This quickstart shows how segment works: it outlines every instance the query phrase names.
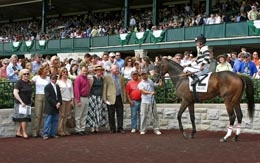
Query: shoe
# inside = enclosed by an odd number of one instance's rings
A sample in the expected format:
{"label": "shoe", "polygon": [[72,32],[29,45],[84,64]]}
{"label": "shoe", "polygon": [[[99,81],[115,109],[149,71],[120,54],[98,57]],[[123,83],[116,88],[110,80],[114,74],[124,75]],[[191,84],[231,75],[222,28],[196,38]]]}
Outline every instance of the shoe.
{"label": "shoe", "polygon": [[114,130],[110,130],[110,134],[116,133],[116,131]]}
{"label": "shoe", "polygon": [[95,130],[90,132],[93,134],[96,134],[98,132]]}
{"label": "shoe", "polygon": [[70,136],[72,134],[70,132],[66,131],[64,132],[66,136]]}
{"label": "shoe", "polygon": [[85,135],[84,132],[76,132],[76,135],[80,135],[81,136]]}
{"label": "shoe", "polygon": [[26,133],[26,136],[25,133],[22,137],[25,139],[29,139],[29,137]]}
{"label": "shoe", "polygon": [[88,135],[90,133],[86,131],[80,131],[84,134],[82,135]]}
{"label": "shoe", "polygon": [[66,133],[65,132],[61,132],[57,134],[60,136],[66,136]]}
{"label": "shoe", "polygon": [[136,129],[132,129],[131,132],[132,133],[136,133]]}
{"label": "shoe", "polygon": [[125,131],[123,129],[121,129],[117,131],[119,132],[117,133],[125,134]]}
{"label": "shoe", "polygon": [[145,135],[147,133],[143,131],[139,133],[141,134],[139,135]]}
{"label": "shoe", "polygon": [[59,136],[57,135],[53,135],[49,137],[53,138],[59,138]]}
{"label": "shoe", "polygon": [[163,134],[158,130],[154,130],[154,134],[159,135]]}
{"label": "shoe", "polygon": [[191,83],[191,86],[195,86],[199,80],[198,76],[194,74],[191,76],[193,79]]}
{"label": "shoe", "polygon": [[47,136],[43,136],[43,140],[48,140],[50,138]]}
{"label": "shoe", "polygon": [[23,136],[21,135],[17,135],[16,133],[16,137],[19,138],[23,138]]}
{"label": "shoe", "polygon": [[39,135],[35,134],[32,135],[33,138],[36,138],[41,137]]}

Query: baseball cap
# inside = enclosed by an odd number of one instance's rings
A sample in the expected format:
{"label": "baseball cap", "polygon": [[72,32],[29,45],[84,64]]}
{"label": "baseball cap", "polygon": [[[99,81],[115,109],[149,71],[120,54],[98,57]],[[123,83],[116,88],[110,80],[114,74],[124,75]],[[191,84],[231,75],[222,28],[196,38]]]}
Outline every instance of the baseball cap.
{"label": "baseball cap", "polygon": [[140,74],[136,71],[133,71],[132,70],[131,75],[136,74]]}
{"label": "baseball cap", "polygon": [[112,53],[109,53],[109,57],[115,57],[115,53],[114,52],[110,52]]}
{"label": "baseball cap", "polygon": [[243,55],[243,57],[249,57],[249,53],[245,52]]}

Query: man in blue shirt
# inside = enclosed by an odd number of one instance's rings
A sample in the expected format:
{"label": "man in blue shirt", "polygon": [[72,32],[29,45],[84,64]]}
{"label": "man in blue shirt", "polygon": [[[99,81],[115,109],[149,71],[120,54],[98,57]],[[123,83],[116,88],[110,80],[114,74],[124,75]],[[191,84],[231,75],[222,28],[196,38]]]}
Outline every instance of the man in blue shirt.
{"label": "man in blue shirt", "polygon": [[37,72],[39,68],[42,64],[42,55],[37,53],[36,55],[35,53],[34,60],[32,63],[32,72],[33,74],[37,74]]}
{"label": "man in blue shirt", "polygon": [[13,54],[10,59],[10,62],[6,69],[7,74],[7,78],[12,82],[17,82],[15,81],[19,80],[19,75],[18,75],[20,70],[22,70],[22,66],[21,66],[17,64],[18,60],[18,59],[17,55]]}
{"label": "man in blue shirt", "polygon": [[121,58],[121,56],[120,52],[116,52],[116,57],[115,55],[116,63],[119,67],[119,70],[121,70],[121,69],[124,65],[124,59]]}
{"label": "man in blue shirt", "polygon": [[248,52],[244,52],[243,56],[244,60],[242,64],[240,66],[239,71],[240,73],[248,75],[252,77],[253,78],[255,78],[257,71],[256,64],[255,66],[254,62],[251,61],[251,57],[249,53]]}

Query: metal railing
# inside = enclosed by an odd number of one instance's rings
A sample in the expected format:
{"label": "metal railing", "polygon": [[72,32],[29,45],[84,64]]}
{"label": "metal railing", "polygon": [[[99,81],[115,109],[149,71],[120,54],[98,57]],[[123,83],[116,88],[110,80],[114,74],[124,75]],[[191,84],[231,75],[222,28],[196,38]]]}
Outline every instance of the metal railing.
{"label": "metal railing", "polygon": [[133,33],[131,36],[126,46],[122,46],[120,43],[119,35],[112,35],[100,37],[84,38],[62,39],[52,40],[48,40],[45,47],[41,46],[40,45],[39,41],[33,41],[31,48],[26,48],[26,42],[21,42],[20,48],[14,48],[12,43],[0,43],[0,53],[5,54],[9,54],[14,52],[19,55],[32,52],[39,52],[43,54],[50,54],[66,52],[99,51],[114,51],[111,49],[124,50],[134,50],[138,47],[143,46],[147,48],[166,48],[168,45],[172,48],[185,47],[189,47],[194,46],[194,39],[197,35],[201,33],[207,36],[207,39],[213,39],[213,41],[209,41],[209,45],[214,45],[215,42],[221,41],[220,38],[227,39],[225,38],[245,37],[254,35],[249,30],[247,22],[239,22],[235,23],[225,23],[210,25],[205,25],[189,27],[178,28],[174,29],[169,29],[165,32],[165,36],[161,42],[160,46],[154,43],[151,38],[151,34],[150,32],[142,45],[137,44]]}

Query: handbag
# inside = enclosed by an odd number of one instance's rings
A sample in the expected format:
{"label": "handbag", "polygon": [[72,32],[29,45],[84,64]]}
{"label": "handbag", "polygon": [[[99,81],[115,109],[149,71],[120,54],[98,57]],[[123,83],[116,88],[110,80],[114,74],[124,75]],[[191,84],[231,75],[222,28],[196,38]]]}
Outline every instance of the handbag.
{"label": "handbag", "polygon": [[73,110],[72,110],[67,120],[66,125],[67,128],[74,128],[75,126],[75,114]]}

